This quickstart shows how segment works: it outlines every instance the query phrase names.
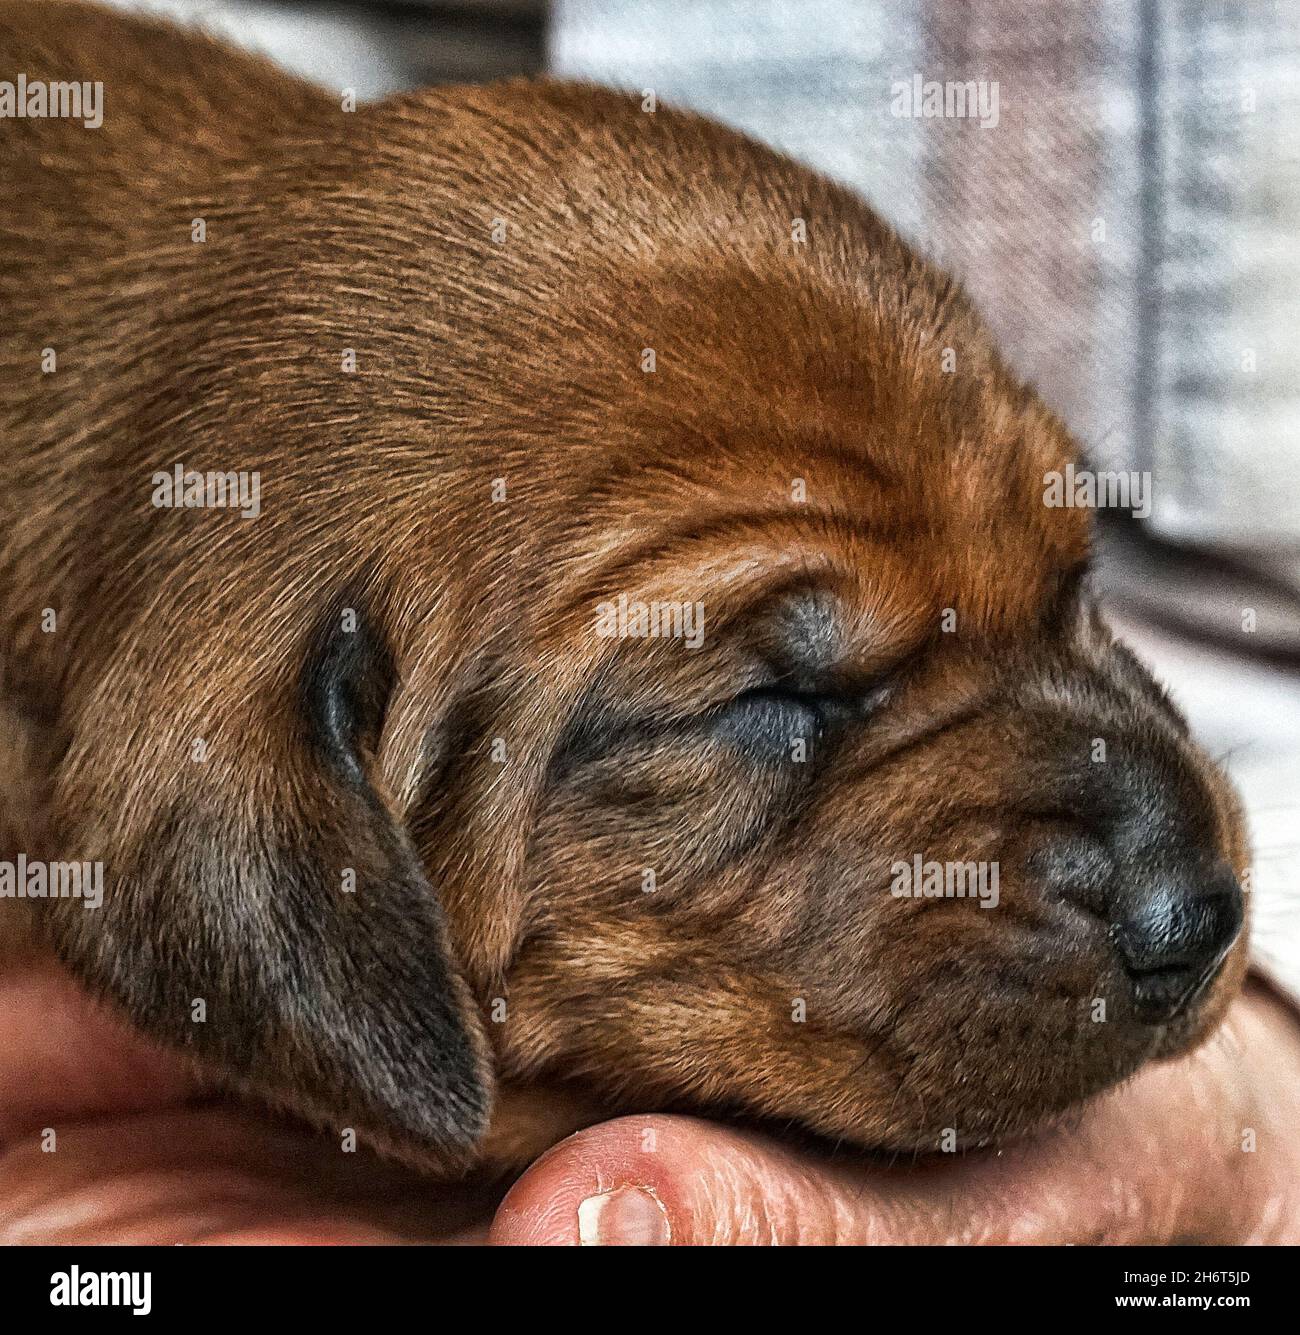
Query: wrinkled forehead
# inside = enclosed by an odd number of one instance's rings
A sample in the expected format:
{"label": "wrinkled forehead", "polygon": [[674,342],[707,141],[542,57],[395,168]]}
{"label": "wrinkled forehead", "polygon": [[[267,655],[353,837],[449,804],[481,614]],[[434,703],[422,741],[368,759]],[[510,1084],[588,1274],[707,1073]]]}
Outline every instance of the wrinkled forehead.
{"label": "wrinkled forehead", "polygon": [[1068,441],[997,442],[964,436],[947,446],[904,453],[864,448],[863,437],[832,437],[804,428],[782,440],[777,432],[714,439],[711,449],[687,430],[679,431],[677,458],[607,480],[602,500],[584,515],[584,550],[567,562],[570,605],[617,597],[706,604],[717,625],[762,604],[793,605],[790,595],[802,589],[819,595],[798,602],[809,635],[828,618],[840,621],[845,638],[913,640],[933,627],[945,610],[955,615],[965,636],[1012,636],[1035,621],[1088,557],[1091,530],[1086,511],[1046,503],[1044,477],[1070,457]]}
{"label": "wrinkled forehead", "polygon": [[966,649],[1020,647],[1059,624],[1064,606],[1072,600],[1087,550],[1086,526],[1040,505],[980,511],[964,521],[951,516],[902,522],[887,509],[850,511],[828,487],[817,499],[756,498],[752,486],[733,496],[719,491],[686,507],[671,507],[663,496],[642,515],[627,509],[578,571],[570,568],[563,599],[553,607],[546,636],[558,651],[552,660],[584,665],[584,675],[687,711],[777,678],[811,690],[863,688],[952,632]]}
{"label": "wrinkled forehead", "polygon": [[613,650],[593,630],[601,607],[608,639],[633,641],[622,656],[655,657],[662,626],[639,635],[641,607],[690,611],[707,624],[695,654],[747,621],[784,625],[787,642],[803,637],[869,672],[874,660],[913,648],[947,622],[969,641],[1012,639],[1040,621],[1088,554],[1090,526],[1085,511],[1048,504],[1045,478],[1077,457],[1069,433],[1003,368],[973,312],[920,265],[903,281],[893,272],[874,293],[840,275],[818,275],[796,261],[773,260],[761,281],[722,268],[655,289],[637,305],[646,345],[640,362],[602,347],[597,379],[608,409],[581,459],[560,562],[565,578],[547,617],[555,631],[586,625],[593,655],[602,660]]}

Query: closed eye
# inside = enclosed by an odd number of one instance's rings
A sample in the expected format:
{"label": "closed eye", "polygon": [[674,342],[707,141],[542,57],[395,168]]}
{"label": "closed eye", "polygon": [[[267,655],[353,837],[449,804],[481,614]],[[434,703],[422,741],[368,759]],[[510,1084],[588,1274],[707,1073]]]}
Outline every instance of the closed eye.
{"label": "closed eye", "polygon": [[883,681],[866,690],[808,689],[792,684],[773,682],[745,690],[708,715],[708,723],[714,736],[743,746],[747,750],[783,749],[800,739],[813,743],[854,723],[866,721],[888,696],[891,684]]}
{"label": "closed eye", "polygon": [[892,670],[864,681],[848,682],[827,678],[810,684],[799,680],[792,674],[782,675],[743,691],[732,702],[741,703],[751,700],[771,700],[790,705],[797,705],[816,710],[830,720],[866,720],[891,696],[900,672]]}
{"label": "closed eye", "polygon": [[852,697],[835,692],[804,689],[778,683],[773,683],[745,690],[723,708],[740,710],[779,708],[804,711],[826,717],[836,717],[849,714],[853,711],[855,703]]}
{"label": "closed eye", "polygon": [[770,686],[745,691],[706,716],[704,723],[709,735],[716,741],[734,747],[754,760],[764,761],[787,760],[808,750],[824,736],[827,730],[824,701]]}

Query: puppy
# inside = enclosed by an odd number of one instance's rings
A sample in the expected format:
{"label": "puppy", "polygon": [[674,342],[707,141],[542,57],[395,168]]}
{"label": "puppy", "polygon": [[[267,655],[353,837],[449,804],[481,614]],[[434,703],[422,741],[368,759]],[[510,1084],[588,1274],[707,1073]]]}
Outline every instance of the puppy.
{"label": "puppy", "polygon": [[1087,512],[1045,504],[1045,478],[1077,458],[1069,434],[1004,366],[963,294],[849,192],[718,125],[593,88],[541,83],[426,91],[358,109],[205,37],[76,5],[0,4],[0,76],[103,83],[102,125],[32,115],[0,119],[0,419],[3,423],[0,652],[10,773],[7,856],[102,865],[103,900],[13,898],[88,988],[234,1086],[443,1170],[533,1149],[507,1110],[552,1089],[570,1099],[543,1139],[598,1111],[688,1109],[775,1119],[866,1147],[924,1150],[1020,1133],[1208,1035],[1244,972],[1243,831],[1233,795],[1149,674],[1109,634],[1087,597]]}

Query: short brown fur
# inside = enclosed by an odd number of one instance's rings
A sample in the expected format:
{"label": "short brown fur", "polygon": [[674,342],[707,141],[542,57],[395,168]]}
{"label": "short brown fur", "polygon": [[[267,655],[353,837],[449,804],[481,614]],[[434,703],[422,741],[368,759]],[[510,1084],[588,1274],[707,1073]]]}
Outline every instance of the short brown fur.
{"label": "short brown fur", "polygon": [[[480,1156],[492,1092],[563,1086],[575,1110],[537,1133],[546,1140],[599,1111],[686,1106],[778,1118],[870,1146],[932,1148],[946,1126],[971,1143],[1029,1127],[1211,1031],[1242,975],[1243,944],[1196,1012],[1166,1029],[1088,1023],[1088,1003],[1115,983],[1102,957],[1059,950],[1064,912],[1024,870],[1066,782],[1079,802],[1093,736],[1159,770],[1207,854],[1245,865],[1233,795],[1068,582],[1090,546],[1085,512],[1042,505],[1042,475],[1076,457],[1069,435],[1003,365],[962,293],[847,191],[715,124],[593,88],[527,83],[421,92],[345,113],[335,98],[203,37],[77,5],[0,4],[0,67],[36,78],[103,79],[103,129],[54,120],[0,121],[0,417],[6,442],[0,491],[0,671],[14,771],[3,854],[103,858],[111,881],[103,917],[51,902],[48,935],[85,982],[234,1082],[332,1125],[349,1118],[394,1153],[459,1164]],[[366,914],[329,907],[319,950],[321,1007],[377,979],[361,1029],[401,1060],[420,1017],[392,1013],[426,951],[446,964],[438,1000],[461,1039],[462,1079],[436,1128],[351,1073],[356,1035],[333,1042],[258,959],[295,959],[303,917],[277,897],[282,874],[321,905],[353,862],[369,882]],[[339,600],[357,604],[395,667],[391,690],[357,790],[327,774],[306,740],[297,685],[322,621]],[[809,690],[890,695],[869,723],[820,733],[805,771],[755,755],[765,729],[732,720],[727,702],[790,667],[788,625],[809,619],[833,642]],[[889,898],[889,864],[912,854],[1004,860],[1004,909]],[[154,509],[149,478],[175,466],[261,473],[262,515]],[[596,638],[592,609],[617,595],[705,603],[705,644]],[[274,994],[275,1025],[228,1019],[249,980]],[[199,1035],[186,1008],[200,985],[228,999]],[[512,1160],[532,1151],[497,1099],[497,1131]]]}

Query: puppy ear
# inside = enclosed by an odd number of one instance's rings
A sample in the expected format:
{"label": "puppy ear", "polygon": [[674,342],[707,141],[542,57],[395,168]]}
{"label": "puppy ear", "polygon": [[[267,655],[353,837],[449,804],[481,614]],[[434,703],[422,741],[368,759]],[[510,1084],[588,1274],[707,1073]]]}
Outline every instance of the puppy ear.
{"label": "puppy ear", "polygon": [[127,750],[122,732],[100,717],[94,732],[100,743],[71,756],[60,807],[120,801],[119,815],[134,834],[124,843],[102,819],[82,827],[80,858],[94,859],[96,841],[115,849],[105,860],[102,907],[50,901],[56,949],[91,987],[122,1006],[139,1026],[253,1090],[338,1129],[348,1127],[395,1152],[432,1151],[444,1159],[464,1158],[486,1129],[491,1100],[488,1048],[476,1007],[451,955],[443,913],[408,837],[371,778],[385,705],[396,678],[388,652],[363,618],[350,628],[338,609],[323,618],[289,702],[253,729],[218,728],[207,765],[178,763],[172,742],[172,774],[153,784],[160,757]]}

